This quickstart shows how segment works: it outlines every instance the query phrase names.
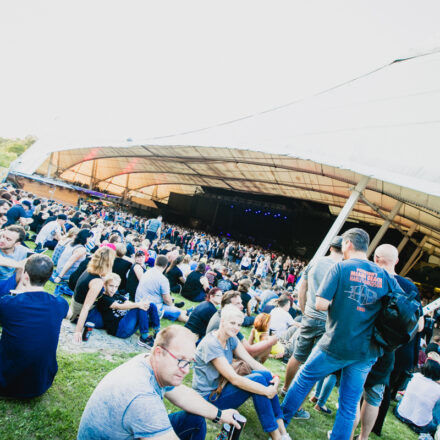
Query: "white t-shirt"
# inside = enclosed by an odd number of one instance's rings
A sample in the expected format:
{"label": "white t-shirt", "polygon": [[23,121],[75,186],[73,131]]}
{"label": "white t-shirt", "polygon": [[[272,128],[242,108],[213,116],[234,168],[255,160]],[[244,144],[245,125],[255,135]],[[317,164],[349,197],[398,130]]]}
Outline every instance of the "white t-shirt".
{"label": "white t-shirt", "polygon": [[35,241],[36,244],[40,243],[44,246],[45,242],[53,239],[57,233],[60,235],[62,230],[60,225],[57,220],[55,220],[48,223],[41,229],[36,238]]}
{"label": "white t-shirt", "polygon": [[294,324],[294,321],[291,315],[285,310],[279,307],[275,307],[270,313],[270,329],[274,331],[279,338],[288,328]]}
{"label": "white t-shirt", "polygon": [[440,398],[440,384],[432,380],[427,378],[420,373],[415,373],[412,378],[407,387],[403,398],[398,408],[399,415],[410,421],[417,426],[422,427],[428,424],[432,421],[432,412],[435,405]]}

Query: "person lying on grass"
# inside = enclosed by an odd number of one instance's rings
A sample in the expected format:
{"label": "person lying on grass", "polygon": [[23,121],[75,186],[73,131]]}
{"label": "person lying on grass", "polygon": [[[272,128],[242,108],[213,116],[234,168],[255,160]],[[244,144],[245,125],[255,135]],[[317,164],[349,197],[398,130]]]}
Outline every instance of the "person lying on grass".
{"label": "person lying on grass", "polygon": [[[127,338],[133,335],[138,328],[141,334],[137,344],[151,349],[155,337],[160,328],[160,321],[156,305],[145,300],[136,303],[128,300],[122,295],[117,293],[121,280],[120,276],[114,273],[111,273],[104,278],[104,295],[100,297],[97,303],[97,307],[103,318],[104,327],[108,333],[119,338]],[[149,336],[149,331],[150,323],[153,328],[153,336]]]}

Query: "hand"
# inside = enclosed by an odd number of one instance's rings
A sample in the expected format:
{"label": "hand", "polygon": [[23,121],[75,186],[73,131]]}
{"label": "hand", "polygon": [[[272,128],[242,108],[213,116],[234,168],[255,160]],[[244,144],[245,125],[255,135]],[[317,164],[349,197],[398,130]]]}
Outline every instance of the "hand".
{"label": "hand", "polygon": [[73,340],[75,344],[81,344],[82,340],[82,333],[80,332],[75,332],[74,335]]}
{"label": "hand", "polygon": [[222,415],[220,421],[221,424],[226,423],[230,425],[232,425],[239,429],[241,429],[240,425],[233,417],[234,414],[239,414],[238,410],[232,409],[222,410]]}
{"label": "hand", "polygon": [[277,388],[278,388],[280,381],[280,379],[278,375],[274,375],[270,383],[271,383]]}
{"label": "hand", "polygon": [[61,277],[59,276],[58,276],[54,278],[54,282],[56,283],[59,283],[61,281]]}
{"label": "hand", "polygon": [[268,340],[270,340],[272,345],[276,344],[278,341],[278,337],[275,335],[271,335],[273,336],[269,336]]}
{"label": "hand", "polygon": [[144,310],[144,311],[148,311],[150,304],[150,302],[148,301],[143,301],[138,303],[138,308]]}

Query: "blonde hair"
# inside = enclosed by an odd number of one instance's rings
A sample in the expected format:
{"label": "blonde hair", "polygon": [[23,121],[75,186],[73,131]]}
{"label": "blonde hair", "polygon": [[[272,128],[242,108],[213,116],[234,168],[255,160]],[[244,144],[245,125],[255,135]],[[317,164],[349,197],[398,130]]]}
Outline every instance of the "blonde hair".
{"label": "blonde hair", "polygon": [[184,256],[183,261],[184,264],[189,264],[191,260],[191,258],[188,254]]}
{"label": "blonde hair", "polygon": [[116,255],[114,250],[106,246],[100,248],[93,254],[89,263],[88,262],[87,271],[91,274],[96,274],[94,275],[104,276],[111,273],[114,261]]}
{"label": "blonde hair", "polygon": [[244,319],[244,315],[236,306],[231,304],[226,304],[221,310],[221,321],[229,321],[233,319],[234,318],[238,318],[242,320]]}
{"label": "blonde hair", "polygon": [[103,280],[105,286],[106,285],[110,282],[112,281],[119,284],[120,286],[121,281],[121,277],[117,274],[112,272],[107,275],[106,275]]}

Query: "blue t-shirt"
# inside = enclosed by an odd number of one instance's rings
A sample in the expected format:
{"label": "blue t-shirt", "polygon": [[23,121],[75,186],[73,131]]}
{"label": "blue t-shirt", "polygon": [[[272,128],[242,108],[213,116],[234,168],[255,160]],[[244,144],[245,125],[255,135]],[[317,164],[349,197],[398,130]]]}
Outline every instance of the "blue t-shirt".
{"label": "blue t-shirt", "polygon": [[318,343],[321,349],[336,358],[344,360],[367,360],[381,355],[381,350],[373,339],[374,322],[382,305],[380,299],[390,291],[403,292],[397,281],[384,270],[374,263],[367,260],[357,259],[350,259],[336,264],[330,268],[316,295],[331,301],[326,322],[326,331]]}
{"label": "blue t-shirt", "polygon": [[157,219],[151,219],[147,227],[147,231],[156,232],[158,232],[157,231],[161,225],[161,221],[160,220],[156,218]]}
{"label": "blue t-shirt", "polygon": [[79,427],[77,440],[118,440],[160,436],[172,430],[167,411],[163,403],[163,398],[166,392],[171,391],[174,387],[159,387],[151,366],[147,363],[145,354],[140,354],[113,370],[104,377],[93,392],[84,410]]}
{"label": "blue t-shirt", "polygon": [[69,306],[66,300],[61,297],[55,297],[43,291],[21,293],[15,296],[7,295],[0,299],[0,323],[3,328],[0,344],[0,395],[21,398],[29,398],[41,395],[51,386],[58,369],[56,355],[61,323],[67,314]]}
{"label": "blue t-shirt", "polygon": [[15,205],[8,210],[6,214],[7,220],[7,221],[3,227],[6,227],[10,225],[14,225],[20,218],[26,218],[27,214],[24,208],[20,205]]}

